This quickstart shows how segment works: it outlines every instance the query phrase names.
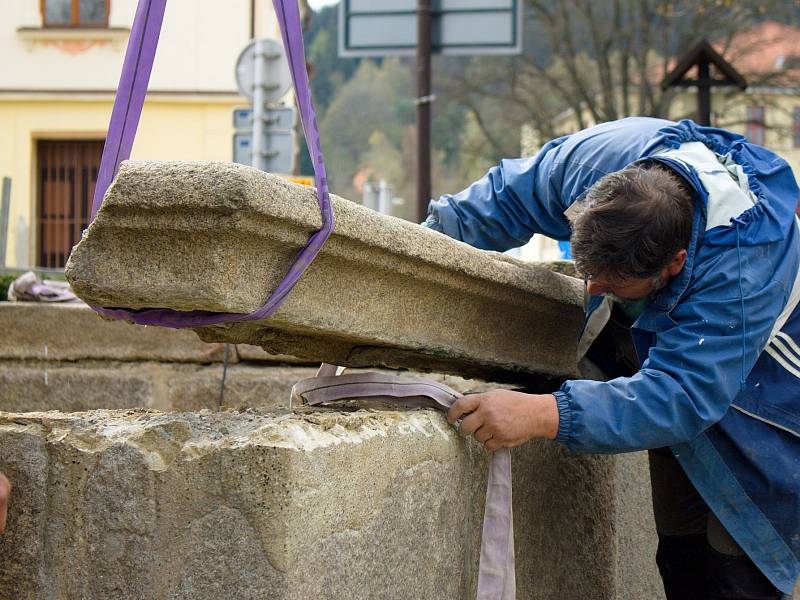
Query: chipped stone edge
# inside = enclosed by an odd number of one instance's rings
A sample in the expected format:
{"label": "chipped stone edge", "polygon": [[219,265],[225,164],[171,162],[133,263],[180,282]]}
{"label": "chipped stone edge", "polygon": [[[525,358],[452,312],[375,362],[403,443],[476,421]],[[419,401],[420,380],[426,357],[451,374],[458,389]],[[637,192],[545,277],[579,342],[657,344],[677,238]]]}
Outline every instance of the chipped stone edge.
{"label": "chipped stone edge", "polygon": [[[0,433],[29,434],[44,438],[48,444],[66,444],[81,452],[98,453],[122,445],[137,449],[142,455],[145,463],[151,470],[164,471],[176,460],[191,461],[221,450],[235,450],[247,447],[265,447],[302,452],[310,452],[342,444],[360,444],[376,438],[387,438],[394,435],[421,435],[427,438],[438,437],[453,441],[458,436],[437,410],[425,409],[404,411],[364,409],[348,412],[327,409],[286,415],[275,415],[254,411],[228,411],[217,413],[205,410],[193,413],[166,413],[145,409],[123,410],[99,410],[67,414],[56,411],[21,413],[0,412]],[[170,429],[178,426],[187,437],[182,440],[170,436]],[[207,432],[200,430],[199,425],[206,420],[209,427]],[[248,427],[248,416],[255,421],[252,428]],[[236,430],[224,434],[230,426]],[[168,435],[148,435],[155,433]]]}

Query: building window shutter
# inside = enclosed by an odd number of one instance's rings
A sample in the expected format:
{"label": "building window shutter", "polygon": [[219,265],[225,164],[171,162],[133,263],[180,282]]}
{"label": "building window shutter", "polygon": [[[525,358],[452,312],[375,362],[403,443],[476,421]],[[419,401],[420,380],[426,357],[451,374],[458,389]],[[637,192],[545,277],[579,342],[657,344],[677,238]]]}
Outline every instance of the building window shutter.
{"label": "building window shutter", "polygon": [[800,106],[795,106],[793,113],[793,146],[796,148],[800,148]]}
{"label": "building window shutter", "polygon": [[765,142],[766,125],[765,120],[765,107],[758,105],[751,105],[746,107],[746,137],[750,142],[763,146]]}

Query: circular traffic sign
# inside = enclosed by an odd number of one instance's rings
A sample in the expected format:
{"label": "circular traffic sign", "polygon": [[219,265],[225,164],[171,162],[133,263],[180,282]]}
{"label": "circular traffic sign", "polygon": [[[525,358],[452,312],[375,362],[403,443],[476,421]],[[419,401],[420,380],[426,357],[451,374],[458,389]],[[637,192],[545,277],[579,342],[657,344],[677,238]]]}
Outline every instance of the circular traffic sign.
{"label": "circular traffic sign", "polygon": [[[247,98],[252,101],[254,96],[255,78],[255,65],[257,58],[263,62],[264,84],[264,102],[275,102],[285,95],[291,86],[291,75],[282,44],[272,39],[265,38],[258,40],[253,40],[242,50],[237,61],[235,70],[237,86],[240,93]],[[262,50],[259,57],[256,56],[256,49],[258,45]]]}

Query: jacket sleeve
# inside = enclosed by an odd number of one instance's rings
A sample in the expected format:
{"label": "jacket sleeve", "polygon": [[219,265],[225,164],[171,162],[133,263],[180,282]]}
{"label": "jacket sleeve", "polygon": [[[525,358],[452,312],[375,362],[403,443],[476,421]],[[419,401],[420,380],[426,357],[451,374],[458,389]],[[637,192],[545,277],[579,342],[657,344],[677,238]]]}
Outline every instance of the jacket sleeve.
{"label": "jacket sleeve", "polygon": [[602,176],[621,169],[652,151],[661,138],[659,130],[671,122],[656,119],[630,118],[595,126],[548,142],[533,158],[503,160],[482,178],[458,194],[445,195],[430,203],[426,226],[481,249],[503,251],[523,245],[537,232],[558,240],[569,240],[570,226],[563,212]]}
{"label": "jacket sleeve", "polygon": [[445,195],[430,203],[426,225],[449,236],[481,249],[503,251],[523,245],[538,231],[558,239],[569,239],[569,225],[563,213],[568,206],[561,194],[557,181],[559,171],[563,171],[563,163],[559,161],[559,147],[568,137],[563,137],[551,141],[533,158],[503,160],[483,177],[458,194]]}
{"label": "jacket sleeve", "polygon": [[[582,380],[568,381],[555,393],[560,415],[559,431],[556,439],[574,451],[609,453],[667,446],[690,441],[724,416],[767,342],[773,326],[786,300],[787,282],[771,279],[774,272],[769,263],[778,261],[786,248],[781,242],[767,245],[743,247],[739,256],[735,247],[715,248],[716,256],[707,260],[684,297],[669,315],[664,315],[668,325],[656,333],[656,341],[642,367],[634,376],[603,382]],[[743,295],[739,295],[740,278]],[[742,328],[744,314],[746,330]]]}

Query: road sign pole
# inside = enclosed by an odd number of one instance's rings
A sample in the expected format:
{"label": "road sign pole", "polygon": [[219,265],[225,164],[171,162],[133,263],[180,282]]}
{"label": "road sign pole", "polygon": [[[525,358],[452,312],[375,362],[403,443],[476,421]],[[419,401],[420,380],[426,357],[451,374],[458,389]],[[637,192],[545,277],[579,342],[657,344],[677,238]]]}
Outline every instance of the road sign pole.
{"label": "road sign pole", "polygon": [[264,152],[263,144],[265,91],[266,77],[264,59],[264,54],[266,50],[265,45],[261,39],[255,41],[254,55],[253,76],[254,85],[253,94],[253,123],[252,128],[253,134],[251,144],[252,157],[251,158],[251,165],[255,168],[263,170],[264,162]]}
{"label": "road sign pole", "polygon": [[417,110],[417,192],[418,220],[422,220],[426,217],[428,205],[431,198],[431,170],[430,151],[431,103],[433,98],[431,94],[431,58],[432,0],[417,0],[417,76],[418,96],[416,100]]}

